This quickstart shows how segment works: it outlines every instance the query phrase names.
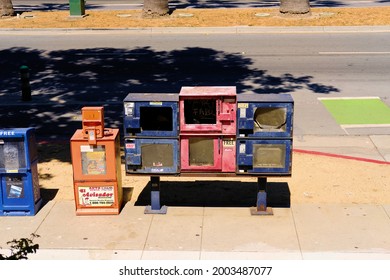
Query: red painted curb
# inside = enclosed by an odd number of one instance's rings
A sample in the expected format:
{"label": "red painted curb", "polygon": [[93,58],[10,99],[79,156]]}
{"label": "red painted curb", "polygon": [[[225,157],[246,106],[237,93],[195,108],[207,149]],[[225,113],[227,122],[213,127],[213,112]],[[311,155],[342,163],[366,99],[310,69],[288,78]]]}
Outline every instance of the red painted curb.
{"label": "red painted curb", "polygon": [[357,157],[349,156],[342,155],[329,153],[323,152],[313,151],[297,149],[293,149],[293,152],[315,155],[331,157],[344,159],[360,161],[378,164],[381,164],[390,165],[390,162],[377,160],[370,159]]}

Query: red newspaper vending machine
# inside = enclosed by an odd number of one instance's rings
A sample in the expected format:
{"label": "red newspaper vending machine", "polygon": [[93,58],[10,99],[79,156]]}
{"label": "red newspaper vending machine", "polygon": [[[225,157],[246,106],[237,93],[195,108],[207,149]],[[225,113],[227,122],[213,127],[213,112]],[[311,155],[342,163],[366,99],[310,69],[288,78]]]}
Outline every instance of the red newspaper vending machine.
{"label": "red newspaper vending machine", "polygon": [[77,130],[71,138],[71,151],[73,171],[75,201],[76,207],[76,215],[100,215],[119,214],[123,199],[122,191],[120,147],[119,129],[110,129],[104,128],[104,107],[82,107],[82,129]]}
{"label": "red newspaper vending machine", "polygon": [[214,86],[201,86],[197,87],[182,87],[179,95],[180,117],[180,145],[181,167],[181,172],[204,172],[235,173],[236,143],[236,87],[228,86],[224,87]]}

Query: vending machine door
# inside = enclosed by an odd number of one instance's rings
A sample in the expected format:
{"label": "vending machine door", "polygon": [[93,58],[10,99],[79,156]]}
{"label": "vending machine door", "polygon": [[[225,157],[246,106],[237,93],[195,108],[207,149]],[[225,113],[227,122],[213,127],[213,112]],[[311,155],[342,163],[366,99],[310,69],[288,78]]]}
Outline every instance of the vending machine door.
{"label": "vending machine door", "polygon": [[42,203],[42,200],[40,194],[37,171],[34,164],[33,168],[34,172],[20,173],[16,173],[0,174],[0,179],[1,189],[0,193],[1,197],[0,210],[0,215],[7,216],[16,216],[35,215]]}
{"label": "vending machine door", "polygon": [[4,173],[13,172],[18,172],[22,170],[26,171],[27,167],[27,163],[25,153],[26,153],[25,149],[24,140],[23,138],[9,138],[7,139],[0,139],[0,172]]}
{"label": "vending machine door", "polygon": [[74,179],[80,181],[95,181],[118,180],[118,162],[117,158],[120,157],[119,152],[120,147],[119,144],[119,130],[114,128],[112,134],[99,139],[97,139],[96,145],[89,144],[88,140],[83,138],[83,132],[80,128],[74,134],[71,139],[71,149],[73,172]]}
{"label": "vending machine door", "polygon": [[179,143],[178,139],[165,139],[143,138],[125,138],[125,150],[126,172],[129,173],[174,174],[179,173]]}
{"label": "vending machine door", "polygon": [[239,139],[237,142],[237,173],[242,174],[276,175],[287,175],[291,174],[292,143],[292,140],[252,139],[248,138],[246,139]]}
{"label": "vending machine door", "polygon": [[222,171],[222,137],[210,135],[211,136],[204,135],[199,136],[181,136],[181,171]]}
{"label": "vending machine door", "polygon": [[182,87],[179,95],[180,117],[180,133],[194,133],[234,135],[236,134],[236,92],[235,87]]}
{"label": "vending machine door", "polygon": [[148,94],[134,93],[128,95],[124,100],[124,131],[125,137],[178,137],[179,132],[178,129],[178,109],[179,103],[178,94]]}
{"label": "vending machine door", "polygon": [[264,94],[244,94],[238,96],[237,107],[237,117],[238,137],[274,138],[281,138],[292,137],[293,109],[293,99],[288,95]]}
{"label": "vending machine door", "polygon": [[18,128],[14,129],[10,129],[4,130],[0,129],[0,173],[7,173],[26,172],[30,169],[33,162],[37,161],[38,157],[37,148],[36,146],[34,128]]}

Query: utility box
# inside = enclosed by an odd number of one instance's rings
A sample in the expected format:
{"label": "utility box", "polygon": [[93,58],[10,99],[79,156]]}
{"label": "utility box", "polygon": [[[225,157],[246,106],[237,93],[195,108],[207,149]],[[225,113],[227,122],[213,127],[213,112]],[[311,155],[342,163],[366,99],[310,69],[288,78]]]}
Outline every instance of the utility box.
{"label": "utility box", "polygon": [[42,204],[42,199],[40,194],[38,170],[37,164],[38,162],[38,156],[35,138],[35,128],[18,128],[14,129],[0,129],[0,216],[31,216],[37,213]]}
{"label": "utility box", "polygon": [[[103,114],[103,107],[82,107],[83,116],[83,129],[77,129],[71,139],[71,150],[74,185],[74,190],[76,209],[76,215],[90,215],[119,214],[122,205],[123,197],[121,171],[120,140],[119,129],[110,129],[104,128],[104,123],[101,117]],[[92,124],[96,116],[95,125]]]}
{"label": "utility box", "polygon": [[85,15],[85,0],[69,0],[69,4],[70,16],[79,17],[81,17]]}

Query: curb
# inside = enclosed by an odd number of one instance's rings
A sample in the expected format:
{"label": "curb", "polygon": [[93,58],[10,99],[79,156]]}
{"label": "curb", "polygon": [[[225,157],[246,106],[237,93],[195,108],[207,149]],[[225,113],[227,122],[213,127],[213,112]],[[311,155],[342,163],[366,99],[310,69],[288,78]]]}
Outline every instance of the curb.
{"label": "curb", "polygon": [[0,34],[8,34],[12,32],[13,35],[23,35],[26,33],[39,33],[45,35],[57,35],[60,33],[78,33],[101,34],[108,33],[112,34],[119,33],[142,34],[250,34],[273,33],[345,33],[385,33],[390,32],[390,25],[386,25],[382,26],[327,26],[283,27],[268,27],[256,26],[258,27],[246,26],[220,27],[159,27],[137,28],[114,28],[110,29],[86,28],[50,28],[46,29],[42,28],[22,28],[18,29],[6,28],[0,28]]}
{"label": "curb", "polygon": [[304,154],[314,155],[319,156],[323,156],[337,158],[351,160],[359,161],[377,164],[390,165],[390,162],[377,160],[364,158],[358,157],[349,156],[337,154],[328,153],[324,152],[312,151],[310,150],[296,149],[294,147],[293,152]]}

